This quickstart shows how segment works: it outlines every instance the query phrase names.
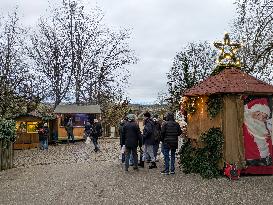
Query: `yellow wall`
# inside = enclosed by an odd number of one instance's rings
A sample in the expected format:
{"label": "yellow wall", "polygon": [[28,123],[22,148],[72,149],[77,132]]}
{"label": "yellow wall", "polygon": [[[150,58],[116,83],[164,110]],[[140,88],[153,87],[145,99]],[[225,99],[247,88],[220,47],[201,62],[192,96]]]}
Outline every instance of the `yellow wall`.
{"label": "yellow wall", "polygon": [[[58,121],[58,138],[59,140],[63,140],[67,139],[67,133],[65,129],[65,127],[61,126],[60,127],[60,122],[61,122],[59,118]],[[74,127],[73,132],[75,139],[83,139],[84,127]]]}

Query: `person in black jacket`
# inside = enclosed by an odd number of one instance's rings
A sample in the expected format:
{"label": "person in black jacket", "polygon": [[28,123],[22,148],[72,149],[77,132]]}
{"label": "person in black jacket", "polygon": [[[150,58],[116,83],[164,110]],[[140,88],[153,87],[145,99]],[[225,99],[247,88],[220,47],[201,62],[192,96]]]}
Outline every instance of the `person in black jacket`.
{"label": "person in black jacket", "polygon": [[[121,121],[119,125],[119,129],[120,145],[122,151],[123,146],[125,146],[125,141],[124,141],[122,133],[123,133],[123,129],[124,125],[128,122],[128,118],[126,117],[122,120]],[[121,156],[121,160],[123,164],[125,161],[125,153],[122,153]]]}
{"label": "person in black jacket", "polygon": [[155,139],[154,132],[155,126],[154,122],[151,118],[151,114],[149,112],[145,112],[147,113],[144,113],[144,127],[143,132],[144,150],[143,161],[144,161],[150,156],[151,163],[149,167],[149,169],[157,168],[155,160],[154,151]]}
{"label": "person in black jacket", "polygon": [[131,114],[129,114],[128,117],[128,122],[124,125],[122,135],[122,139],[124,140],[125,148],[125,171],[128,171],[129,165],[129,160],[131,152],[133,156],[134,165],[133,168],[137,170],[138,168],[137,146],[141,146],[141,134],[140,129],[138,125],[135,121],[135,115]]}
{"label": "person in black jacket", "polygon": [[98,138],[102,136],[102,132],[103,132],[101,124],[98,120],[99,119],[94,119],[94,123],[92,127],[92,130],[91,134],[93,142],[95,148],[94,150],[95,152],[99,151],[98,140]]}
{"label": "person in black jacket", "polygon": [[182,133],[181,127],[180,126],[174,119],[174,114],[172,113],[167,113],[166,120],[162,125],[161,132],[162,141],[163,145],[163,153],[164,157],[165,169],[160,173],[165,174],[169,174],[169,166],[170,158],[169,153],[171,150],[171,174],[175,174],[175,154],[176,150],[178,147],[178,135],[179,137]]}
{"label": "person in black jacket", "polygon": [[48,143],[49,133],[49,129],[47,123],[43,123],[45,124],[40,128],[39,128],[38,132],[40,144],[40,149],[44,150],[48,150]]}
{"label": "person in black jacket", "polygon": [[153,119],[156,131],[154,133],[155,137],[154,135],[155,139],[155,143],[153,147],[155,160],[158,161],[157,159],[157,155],[159,147],[161,136],[161,125],[158,119],[158,115],[155,115]]}
{"label": "person in black jacket", "polygon": [[92,126],[90,122],[88,121],[87,120],[84,131],[84,137],[86,141],[87,137],[91,137],[92,130]]}
{"label": "person in black jacket", "polygon": [[68,144],[70,139],[71,139],[73,144],[75,142],[74,138],[73,129],[73,125],[72,118],[69,118],[69,120],[66,125],[65,128],[65,129],[67,133],[67,138],[68,136],[67,140]]}

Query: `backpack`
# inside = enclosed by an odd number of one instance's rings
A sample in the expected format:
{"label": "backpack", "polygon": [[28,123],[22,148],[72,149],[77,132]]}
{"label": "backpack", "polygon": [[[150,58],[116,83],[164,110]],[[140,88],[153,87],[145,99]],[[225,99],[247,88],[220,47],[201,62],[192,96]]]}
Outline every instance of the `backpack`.
{"label": "backpack", "polygon": [[160,130],[157,129],[156,124],[154,124],[153,127],[153,136],[155,140],[156,141],[160,141],[161,137],[161,133]]}

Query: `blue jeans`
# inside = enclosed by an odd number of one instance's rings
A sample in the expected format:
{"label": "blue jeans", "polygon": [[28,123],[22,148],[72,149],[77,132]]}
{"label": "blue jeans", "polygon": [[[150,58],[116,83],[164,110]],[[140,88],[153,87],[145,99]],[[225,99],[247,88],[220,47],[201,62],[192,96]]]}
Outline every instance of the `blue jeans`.
{"label": "blue jeans", "polygon": [[41,139],[40,142],[40,148],[44,150],[45,148],[47,151],[48,147],[48,141],[45,137],[45,139]]}
{"label": "blue jeans", "polygon": [[176,149],[171,149],[167,144],[163,144],[163,151],[165,166],[165,171],[169,171],[170,155],[169,157],[170,150],[171,152],[171,171],[173,171],[174,173],[175,169],[175,155]]}
{"label": "blue jeans", "polygon": [[154,155],[155,159],[157,159],[157,155],[159,147],[159,143],[155,143],[157,144],[153,145]]}
{"label": "blue jeans", "polygon": [[73,133],[68,132],[67,134],[68,136],[68,143],[71,138],[72,142],[74,142],[74,137]]}
{"label": "blue jeans", "polygon": [[[133,155],[131,151],[129,159],[129,164],[131,167],[134,163]],[[125,153],[122,154],[122,159],[121,160],[123,164],[125,161]]]}
{"label": "blue jeans", "polygon": [[134,163],[134,160],[133,153],[131,151],[129,160],[129,164],[131,167]]}
{"label": "blue jeans", "polygon": [[137,152],[137,148],[132,148],[126,147],[125,154],[125,167],[127,170],[129,166],[129,162],[132,155],[132,157],[134,167],[138,167],[138,159]]}
{"label": "blue jeans", "polygon": [[93,142],[95,149],[95,151],[98,151],[99,150],[98,145],[98,138],[94,137],[93,138]]}
{"label": "blue jeans", "polygon": [[153,145],[144,145],[143,161],[152,160],[150,161],[155,162],[154,151]]}

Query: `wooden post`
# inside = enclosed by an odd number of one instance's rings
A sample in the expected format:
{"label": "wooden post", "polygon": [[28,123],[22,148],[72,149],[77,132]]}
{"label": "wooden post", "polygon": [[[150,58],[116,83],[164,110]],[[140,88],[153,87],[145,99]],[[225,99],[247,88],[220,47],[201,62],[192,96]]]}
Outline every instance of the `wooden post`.
{"label": "wooden post", "polygon": [[1,161],[0,165],[0,170],[4,170],[9,169],[13,167],[13,146],[12,148],[13,143],[9,141],[7,142],[5,143],[7,143],[5,147],[4,146],[5,144],[3,140],[1,140],[0,143],[0,148],[1,158],[0,156]]}
{"label": "wooden post", "polygon": [[11,169],[13,166],[13,159],[12,161],[13,157],[13,151],[12,147],[13,143],[10,141],[9,140],[8,149],[8,157],[9,155],[8,164],[8,169]]}
{"label": "wooden post", "polygon": [[6,165],[6,169],[9,169],[10,163],[10,148],[9,150],[10,146],[10,140],[9,142],[8,140],[6,149],[7,151],[7,155],[6,159],[7,161]]}
{"label": "wooden post", "polygon": [[7,150],[5,146],[4,147],[5,144],[3,139],[2,146],[2,167],[1,165],[2,169],[2,170],[6,170],[7,168]]}
{"label": "wooden post", "polygon": [[14,151],[13,146],[14,142],[13,141],[11,149],[12,151],[12,169],[14,166]]}

